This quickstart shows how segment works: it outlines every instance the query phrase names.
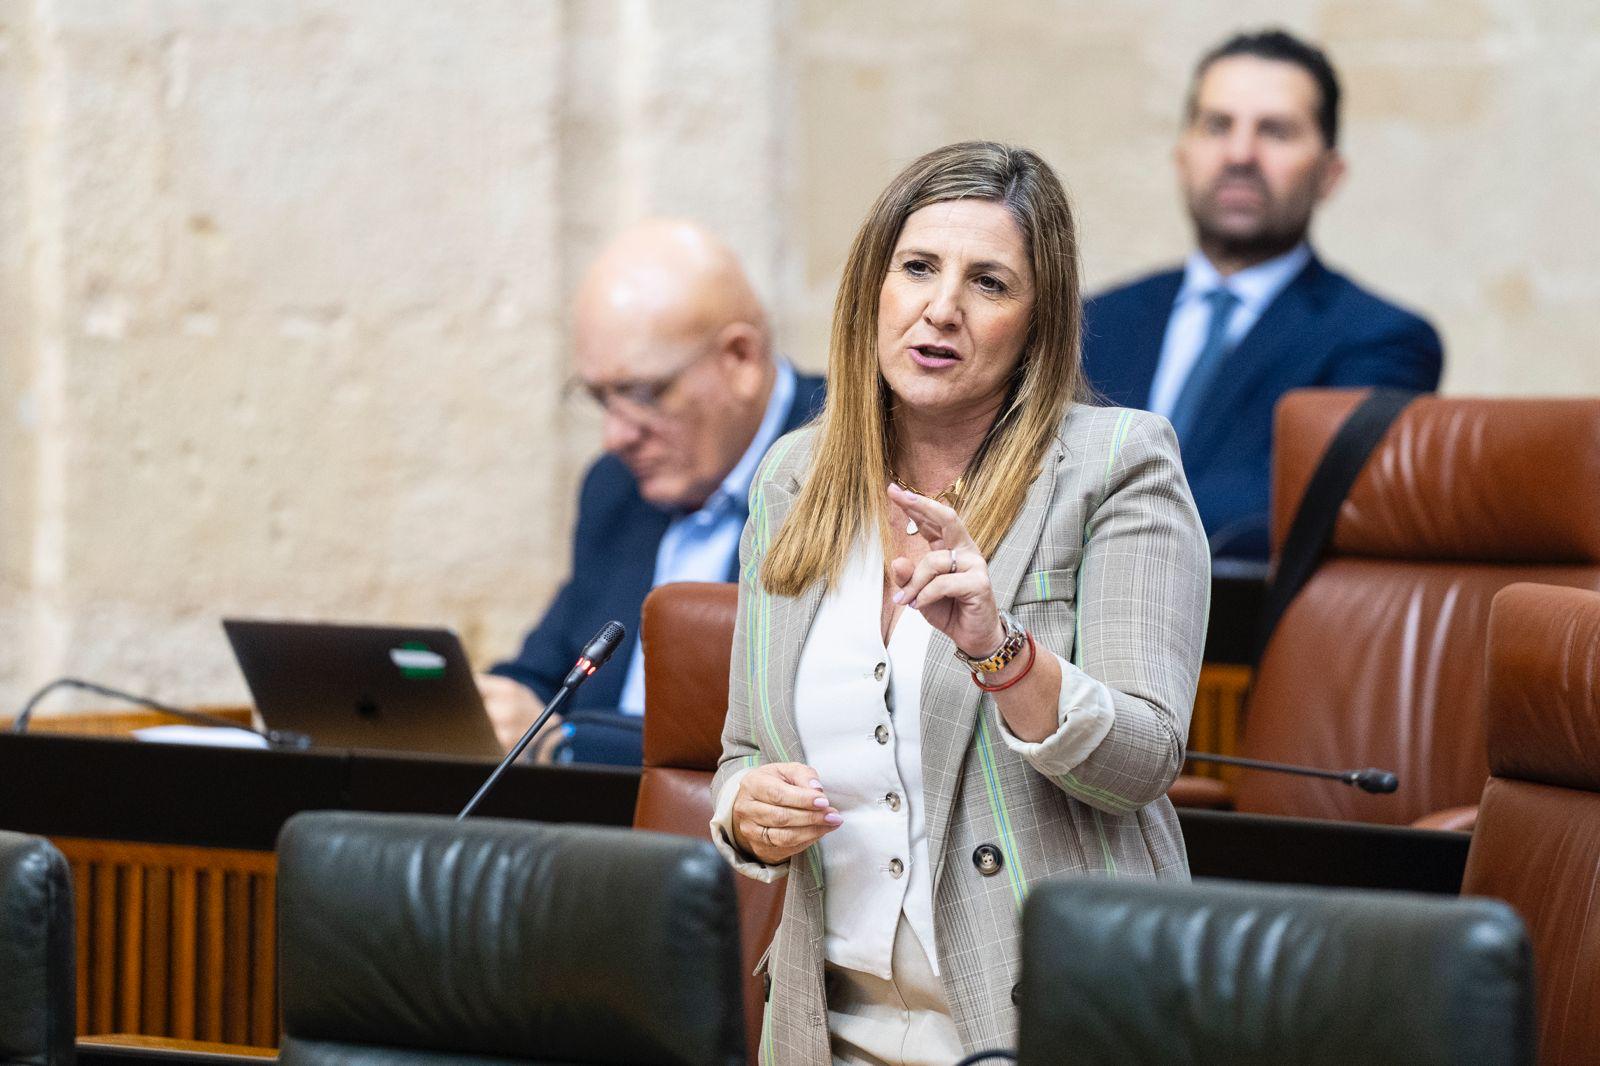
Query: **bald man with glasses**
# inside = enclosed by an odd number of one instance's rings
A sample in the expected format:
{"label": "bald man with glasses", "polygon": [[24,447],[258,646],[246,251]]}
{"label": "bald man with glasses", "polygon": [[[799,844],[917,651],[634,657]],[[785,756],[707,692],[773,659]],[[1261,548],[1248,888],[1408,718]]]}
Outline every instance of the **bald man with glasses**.
{"label": "bald man with glasses", "polygon": [[570,707],[576,722],[546,734],[564,738],[563,759],[636,765],[640,759],[637,724],[643,712],[643,664],[638,634],[641,605],[651,588],[671,581],[734,581],[749,486],[770,443],[820,411],[824,384],[774,357],[766,314],[737,258],[721,241],[694,223],[656,219],[622,233],[601,253],[584,278],[576,297],[574,339],[577,378],[573,383],[602,410],[604,456],[589,469],[581,489],[570,576],[516,658],[496,665],[478,682],[498,734],[508,747],[518,739],[556,689],[587,640],[609,619],[622,621],[629,633],[612,666],[581,688]]}

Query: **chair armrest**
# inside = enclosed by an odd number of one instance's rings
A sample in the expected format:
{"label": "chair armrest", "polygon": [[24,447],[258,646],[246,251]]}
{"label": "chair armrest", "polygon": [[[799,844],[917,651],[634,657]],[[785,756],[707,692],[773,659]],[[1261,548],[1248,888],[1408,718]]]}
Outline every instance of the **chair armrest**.
{"label": "chair armrest", "polygon": [[1477,804],[1447,808],[1431,812],[1410,823],[1413,828],[1440,830],[1473,831],[1478,811]]}
{"label": "chair armrest", "polygon": [[1230,785],[1218,779],[1185,774],[1177,778],[1166,794],[1175,806],[1221,810],[1231,810],[1234,805],[1234,799]]}

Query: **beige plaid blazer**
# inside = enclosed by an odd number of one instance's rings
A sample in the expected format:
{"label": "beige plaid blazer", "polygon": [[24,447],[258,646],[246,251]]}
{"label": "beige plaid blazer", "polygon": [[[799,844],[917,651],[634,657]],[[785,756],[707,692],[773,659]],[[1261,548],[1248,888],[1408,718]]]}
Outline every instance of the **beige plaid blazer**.
{"label": "beige plaid blazer", "polygon": [[[981,696],[942,633],[932,634],[922,684],[922,755],[929,855],[934,865],[935,939],[946,996],[967,1050],[1015,1046],[1014,988],[1019,976],[1019,911],[1032,884],[1059,875],[1186,879],[1187,861],[1175,813],[1164,793],[1180,770],[1203,647],[1210,591],[1207,543],[1180,465],[1176,439],[1166,420],[1148,413],[1078,405],[1068,415],[1017,520],[989,562],[995,598],[1045,645],[1111,688],[1116,706],[1112,730],[1086,758],[1064,766],[1043,755],[1027,758],[1006,745],[993,699]],[[750,516],[744,532],[728,711],[713,797],[735,771],[767,762],[806,761],[793,719],[793,693],[800,652],[824,592],[821,582],[794,599],[767,594],[756,578],[765,552],[788,513],[810,465],[815,427],[792,432],[773,445],[752,486]],[[771,981],[763,1029],[761,1062],[786,1066],[830,1066],[824,978],[823,864],[815,847],[776,868],[750,862],[724,838],[714,841],[741,873],[764,880],[788,876],[780,926],[765,961]],[[974,853],[983,846],[999,851],[1000,869],[979,870]]]}

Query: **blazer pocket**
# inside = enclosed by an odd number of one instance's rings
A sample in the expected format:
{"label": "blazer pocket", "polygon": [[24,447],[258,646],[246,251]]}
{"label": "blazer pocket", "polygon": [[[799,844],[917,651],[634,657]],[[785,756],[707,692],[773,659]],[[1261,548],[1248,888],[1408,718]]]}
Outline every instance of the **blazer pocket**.
{"label": "blazer pocket", "polygon": [[1025,575],[1013,601],[1013,607],[1034,603],[1055,602],[1071,603],[1075,601],[1076,591],[1076,574],[1074,570],[1064,568],[1032,571]]}

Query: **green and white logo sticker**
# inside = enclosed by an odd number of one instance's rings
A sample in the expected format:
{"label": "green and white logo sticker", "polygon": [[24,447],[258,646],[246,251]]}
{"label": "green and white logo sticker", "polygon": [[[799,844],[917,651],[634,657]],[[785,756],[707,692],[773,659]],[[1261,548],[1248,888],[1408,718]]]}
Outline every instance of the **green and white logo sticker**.
{"label": "green and white logo sticker", "polygon": [[407,679],[434,680],[444,677],[446,665],[445,658],[419,641],[411,641],[399,647],[392,648],[389,653],[391,660]]}

